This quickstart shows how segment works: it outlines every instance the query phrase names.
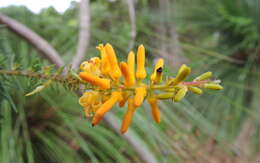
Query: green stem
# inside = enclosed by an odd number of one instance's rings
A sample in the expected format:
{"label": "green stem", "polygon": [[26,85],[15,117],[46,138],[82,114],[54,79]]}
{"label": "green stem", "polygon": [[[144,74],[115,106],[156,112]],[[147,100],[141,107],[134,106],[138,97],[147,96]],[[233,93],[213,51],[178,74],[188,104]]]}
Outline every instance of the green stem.
{"label": "green stem", "polygon": [[39,73],[33,72],[28,72],[13,70],[0,70],[0,75],[18,76],[22,76],[32,78],[43,79],[47,80],[52,79],[50,80],[60,81],[58,82],[65,80],[63,79],[65,78],[60,75],[47,75]]}
{"label": "green stem", "polygon": [[81,84],[79,83],[85,84],[87,83],[75,79],[75,78],[68,74],[69,75],[65,75],[53,74],[49,75],[36,72],[25,71],[11,70],[0,70],[0,77],[1,75],[16,76],[21,76],[29,78],[34,78],[38,79],[49,80],[63,84],[73,85],[75,86]]}
{"label": "green stem", "polygon": [[[0,75],[18,76],[22,76],[30,78],[34,78],[47,80],[51,80],[64,84],[64,83],[79,84],[85,84],[87,83],[75,77],[70,75],[71,74],[65,75],[54,74],[48,75],[40,73],[27,71],[9,70],[0,70]],[[164,84],[166,85],[149,85],[147,88],[148,91],[161,90],[176,88],[176,86],[172,86],[168,85]],[[208,82],[210,81],[208,80],[205,80],[201,81],[197,81],[185,82],[181,82],[180,85],[193,86],[199,86]],[[131,88],[123,88],[124,90],[129,91],[134,91],[135,89],[135,87]],[[114,87],[110,89],[111,91],[117,89],[119,89],[119,87]],[[87,89],[94,89],[91,87],[87,87],[89,88],[84,88]]]}

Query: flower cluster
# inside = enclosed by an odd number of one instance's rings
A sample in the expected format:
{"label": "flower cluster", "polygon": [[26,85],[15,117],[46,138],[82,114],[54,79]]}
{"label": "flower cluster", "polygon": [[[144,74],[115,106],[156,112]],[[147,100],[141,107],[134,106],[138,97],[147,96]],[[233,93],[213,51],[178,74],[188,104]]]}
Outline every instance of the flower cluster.
{"label": "flower cluster", "polygon": [[203,92],[201,88],[213,89],[214,90],[219,90],[223,89],[219,80],[211,80],[212,74],[211,72],[207,72],[199,76],[192,81],[188,82],[184,81],[191,72],[191,68],[183,64],[180,68],[176,76],[165,79],[163,78],[164,60],[162,59],[158,59],[153,72],[150,76],[150,83],[144,83],[144,80],[147,76],[145,65],[145,49],[143,45],[139,45],[136,56],[133,51],[129,52],[127,62],[120,62],[119,64],[113,47],[109,44],[105,45],[101,44],[96,48],[100,51],[101,57],[96,57],[92,58],[88,61],[84,61],[80,66],[79,76],[81,80],[91,84],[93,86],[91,90],[86,90],[84,94],[80,97],[79,102],[84,108],[86,117],[93,116],[92,123],[93,127],[101,121],[103,117],[117,102],[121,108],[127,103],[128,105],[128,109],[125,114],[122,123],[120,131],[122,134],[126,132],[131,123],[134,112],[144,101],[146,98],[150,105],[153,118],[158,124],[160,121],[160,110],[158,106],[158,100],[171,99],[175,102],[182,100],[188,91],[197,94],[202,94]]}

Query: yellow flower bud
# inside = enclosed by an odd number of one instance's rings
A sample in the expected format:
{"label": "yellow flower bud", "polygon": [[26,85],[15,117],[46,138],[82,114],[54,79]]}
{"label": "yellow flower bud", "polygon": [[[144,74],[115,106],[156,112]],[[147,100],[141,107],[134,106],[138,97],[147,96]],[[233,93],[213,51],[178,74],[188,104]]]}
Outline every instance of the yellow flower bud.
{"label": "yellow flower bud", "polygon": [[101,105],[101,106],[96,112],[94,116],[92,121],[92,125],[94,126],[99,123],[102,119],[105,113],[109,111],[112,108],[114,104],[121,100],[122,97],[121,92],[113,92],[111,96],[106,102]]}
{"label": "yellow flower bud", "polygon": [[118,64],[117,58],[113,48],[110,44],[106,44],[105,46],[106,52],[110,65],[111,68],[110,75],[111,76],[113,80],[117,80],[122,75],[119,67]]}
{"label": "yellow flower bud", "polygon": [[153,84],[157,84],[161,82],[162,78],[162,72],[164,64],[164,60],[160,58],[157,62],[155,66],[154,71],[150,78]]}
{"label": "yellow flower bud", "polygon": [[103,89],[109,89],[110,87],[110,80],[108,79],[103,79],[99,77],[86,72],[80,72],[80,74],[79,75],[81,79],[87,82],[88,82],[93,85],[101,87]]}
{"label": "yellow flower bud", "polygon": [[204,73],[194,79],[194,81],[199,81],[208,79],[212,77],[212,72],[208,72]]}
{"label": "yellow flower bud", "polygon": [[145,86],[143,86],[135,88],[135,90],[134,103],[136,107],[140,106],[143,102],[144,98],[145,97],[147,93],[146,88]]}
{"label": "yellow flower bud", "polygon": [[186,94],[188,90],[187,87],[184,87],[182,88],[178,91],[174,97],[174,101],[177,102],[178,102],[183,99]]}
{"label": "yellow flower bud", "polygon": [[191,86],[190,87],[189,85],[188,90],[196,94],[200,94],[199,95],[203,93],[203,92],[200,88]]}
{"label": "yellow flower bud", "polygon": [[136,109],[136,107],[135,107],[133,98],[129,98],[128,101],[128,109],[125,115],[124,116],[121,127],[120,131],[122,135],[123,134],[128,130],[128,129],[131,123],[134,112]]}
{"label": "yellow flower bud", "polygon": [[210,84],[204,84],[203,87],[209,89],[216,90],[220,90],[224,89],[221,85],[212,83],[208,83]]}
{"label": "yellow flower bud", "polygon": [[146,77],[145,62],[145,49],[143,45],[141,45],[138,47],[137,56],[137,65],[136,78],[141,80],[145,78]]}
{"label": "yellow flower bud", "polygon": [[163,93],[156,95],[156,98],[161,100],[168,99],[172,99],[174,97],[174,93],[172,92],[168,93]]}
{"label": "yellow flower bud", "polygon": [[157,99],[155,97],[152,97],[148,98],[148,103],[150,104],[152,112],[153,118],[157,123],[160,123],[160,110],[157,103]]}
{"label": "yellow flower bud", "polygon": [[173,85],[173,86],[178,84],[182,81],[185,80],[190,73],[191,72],[191,68],[187,67],[184,63],[180,68],[176,77],[177,78],[172,79],[170,83],[169,84],[169,85]]}
{"label": "yellow flower bud", "polygon": [[167,92],[175,92],[176,90],[176,88],[168,88],[164,90]]}
{"label": "yellow flower bud", "polygon": [[131,74],[129,66],[128,67],[127,63],[123,62],[120,63],[120,68],[123,75],[125,79],[125,85],[126,87],[130,87],[134,85],[135,83],[135,79],[133,75]]}

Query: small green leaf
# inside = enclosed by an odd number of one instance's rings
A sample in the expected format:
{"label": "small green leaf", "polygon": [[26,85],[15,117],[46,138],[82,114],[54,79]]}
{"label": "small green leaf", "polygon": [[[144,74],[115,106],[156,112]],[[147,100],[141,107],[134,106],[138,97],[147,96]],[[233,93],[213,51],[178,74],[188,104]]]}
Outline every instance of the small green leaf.
{"label": "small green leaf", "polygon": [[25,96],[30,96],[40,92],[47,87],[48,87],[51,82],[51,80],[48,80],[48,81],[44,83],[44,84],[37,87],[32,91],[26,94]]}

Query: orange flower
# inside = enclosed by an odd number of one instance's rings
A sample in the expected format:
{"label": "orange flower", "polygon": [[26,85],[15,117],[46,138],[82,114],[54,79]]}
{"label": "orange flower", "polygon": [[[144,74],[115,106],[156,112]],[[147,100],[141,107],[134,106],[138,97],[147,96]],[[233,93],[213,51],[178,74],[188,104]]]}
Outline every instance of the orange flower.
{"label": "orange flower", "polygon": [[110,69],[110,64],[107,56],[106,51],[103,45],[104,44],[101,44],[96,48],[100,50],[101,56],[101,70],[102,74],[107,75],[109,74],[111,67]]}
{"label": "orange flower", "polygon": [[89,92],[85,92],[80,98],[79,100],[80,106],[81,104],[84,108],[85,113],[86,117],[88,117],[92,116],[93,113],[96,112],[97,108],[99,108],[101,106],[102,102],[101,99],[102,101],[102,94],[101,96],[100,92],[96,91],[87,91]]}
{"label": "orange flower", "polygon": [[101,68],[101,63],[100,58],[96,57],[91,58],[89,61],[83,61],[85,62],[81,63],[80,68],[82,71],[90,73],[94,75],[99,76],[101,75],[100,66]]}
{"label": "orange flower", "polygon": [[96,91],[88,91],[90,92],[86,92],[80,97],[79,102],[79,104],[83,106],[84,107],[91,105],[93,102],[98,100],[99,93]]}
{"label": "orange flower", "polygon": [[110,87],[110,80],[108,79],[104,79],[97,76],[90,74],[92,73],[84,72],[80,72],[79,75],[81,79],[87,82],[88,82],[93,85],[101,87],[103,89],[109,89]]}
{"label": "orange flower", "polygon": [[160,83],[162,79],[162,71],[164,64],[164,60],[160,58],[157,62],[155,66],[154,71],[150,78],[154,85],[155,84]]}
{"label": "orange flower", "polygon": [[145,97],[147,93],[146,88],[143,84],[142,86],[135,88],[135,90],[134,103],[136,107],[140,106],[143,102],[144,98]]}
{"label": "orange flower", "polygon": [[145,62],[145,49],[143,45],[141,45],[138,47],[137,56],[137,65],[136,78],[142,80],[146,77]]}
{"label": "orange flower", "polygon": [[125,79],[125,85],[126,87],[130,87],[134,85],[135,83],[135,79],[133,75],[131,73],[129,66],[128,67],[127,63],[123,62],[120,63],[120,68]]}
{"label": "orange flower", "polygon": [[149,103],[151,107],[153,118],[157,123],[160,123],[160,110],[157,103],[157,99],[154,97],[150,97],[148,100]]}
{"label": "orange flower", "polygon": [[133,76],[130,78],[133,78],[135,84],[135,55],[131,50],[128,55],[128,62],[127,62],[130,72],[130,76]]}
{"label": "orange flower", "polygon": [[119,78],[120,76],[121,78],[121,72],[119,67],[118,64],[117,58],[113,48],[110,44],[106,44],[105,47],[106,52],[108,59],[111,68],[110,75],[113,80],[118,80]]}
{"label": "orange flower", "polygon": [[105,113],[109,111],[113,106],[116,103],[121,100],[122,96],[121,92],[115,91],[117,92],[113,92],[111,96],[106,102],[101,105],[101,106],[96,112],[94,116],[92,121],[92,125],[94,126],[99,123],[102,119]]}
{"label": "orange flower", "polygon": [[135,107],[133,98],[129,98],[128,101],[128,109],[125,115],[124,116],[121,127],[120,131],[122,135],[123,134],[127,131],[129,126],[130,126],[134,112],[136,109],[136,107]]}
{"label": "orange flower", "polygon": [[[120,131],[122,134],[126,133],[131,123],[135,110],[143,103],[146,97],[151,107],[152,116],[156,123],[160,123],[160,110],[158,106],[158,100],[166,100],[170,99],[175,102],[179,102],[184,98],[188,91],[190,91],[196,94],[203,94],[202,88],[217,90],[224,89],[220,84],[221,80],[211,80],[212,74],[211,72],[207,72],[190,81],[184,81],[191,72],[191,68],[183,64],[175,77],[170,76],[169,78],[163,79],[164,62],[163,58],[159,58],[150,77],[150,83],[145,83],[144,79],[146,78],[145,61],[145,49],[143,45],[138,46],[136,63],[137,61],[136,72],[135,69],[135,55],[131,50],[128,54],[127,62],[121,62],[118,65],[116,54],[112,46],[108,44],[105,45],[101,44],[96,48],[100,50],[101,58],[96,57],[92,58],[88,61],[83,62],[80,66],[81,71],[78,75],[71,73],[74,77],[84,84],[86,91],[80,98],[79,102],[84,108],[86,116],[90,116],[94,114],[92,121],[93,126],[97,125],[102,119],[105,114],[117,103],[122,107],[128,102],[128,108],[125,114],[122,122]],[[89,88],[86,82],[90,83],[93,87]],[[88,91],[90,89],[93,91]]]}

